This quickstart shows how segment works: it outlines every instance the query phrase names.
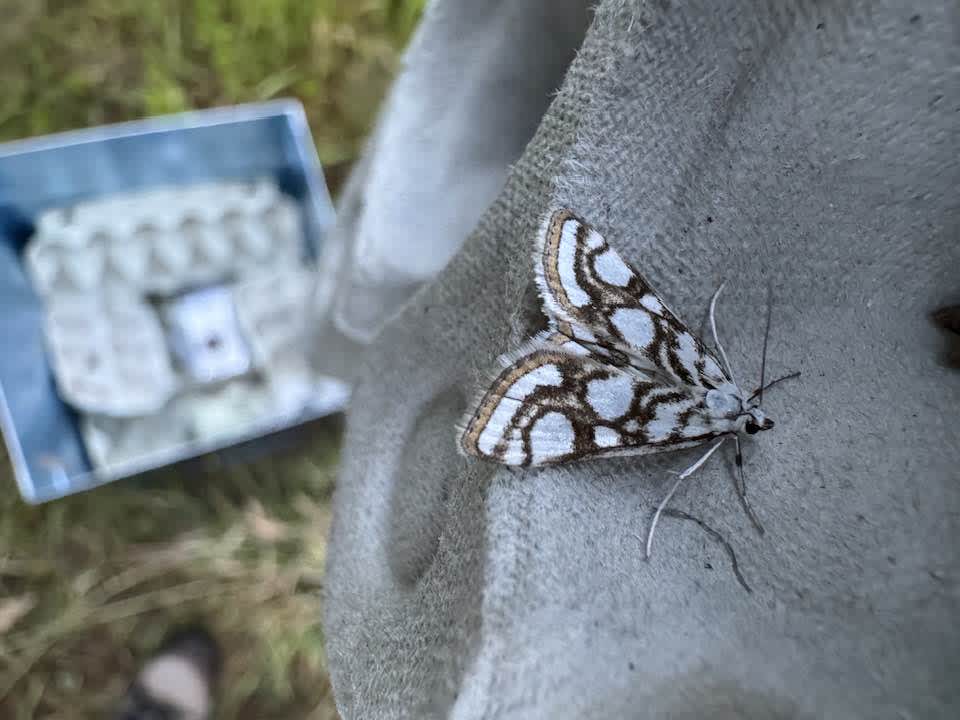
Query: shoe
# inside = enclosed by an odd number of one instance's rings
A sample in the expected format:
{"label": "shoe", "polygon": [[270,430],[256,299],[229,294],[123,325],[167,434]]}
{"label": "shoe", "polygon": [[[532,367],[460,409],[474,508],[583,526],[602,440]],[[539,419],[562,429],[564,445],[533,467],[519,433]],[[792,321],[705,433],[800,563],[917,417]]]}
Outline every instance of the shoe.
{"label": "shoe", "polygon": [[214,694],[221,667],[221,657],[218,645],[208,631],[199,627],[185,627],[172,632],[157,651],[143,666],[124,697],[117,712],[113,716],[114,720],[206,720],[210,717],[214,700]]}

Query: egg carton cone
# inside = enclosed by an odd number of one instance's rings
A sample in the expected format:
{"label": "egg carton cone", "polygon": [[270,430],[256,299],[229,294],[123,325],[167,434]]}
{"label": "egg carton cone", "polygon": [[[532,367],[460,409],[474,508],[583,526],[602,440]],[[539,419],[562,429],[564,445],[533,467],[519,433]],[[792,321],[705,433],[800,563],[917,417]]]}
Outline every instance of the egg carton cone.
{"label": "egg carton cone", "polygon": [[155,414],[133,418],[119,418],[102,415],[86,415],[81,418],[80,429],[85,448],[94,467],[116,469],[128,464],[142,463],[154,453],[167,452],[191,442],[189,427],[177,422],[171,405]]}
{"label": "egg carton cone", "polygon": [[268,179],[250,183],[207,184],[180,188],[164,188],[109,198],[43,213],[26,251],[26,263],[35,288],[41,296],[85,292],[105,286],[123,286],[146,295],[170,295],[194,286],[249,276],[263,270],[297,266],[302,263],[303,231],[299,208]]}
{"label": "egg carton cone", "polygon": [[175,398],[157,413],[143,417],[119,418],[102,415],[88,415],[83,418],[81,433],[92,462],[96,467],[116,470],[125,466],[136,466],[151,458],[160,459],[194,443],[215,444],[255,433],[260,426],[267,426],[277,414],[269,388],[262,382],[253,378],[231,382],[216,388],[186,393]]}
{"label": "egg carton cone", "polygon": [[163,329],[155,310],[132,293],[108,293],[60,295],[50,299],[46,308],[45,331],[53,373],[61,396],[78,411],[118,417],[134,417],[158,412],[177,391],[179,384],[170,362]]}
{"label": "egg carton cone", "polygon": [[270,375],[272,366],[278,357],[304,353],[304,340],[307,336],[310,304],[317,283],[317,274],[308,269],[283,269],[254,277],[238,283],[233,290],[238,323],[249,340],[256,363]]}

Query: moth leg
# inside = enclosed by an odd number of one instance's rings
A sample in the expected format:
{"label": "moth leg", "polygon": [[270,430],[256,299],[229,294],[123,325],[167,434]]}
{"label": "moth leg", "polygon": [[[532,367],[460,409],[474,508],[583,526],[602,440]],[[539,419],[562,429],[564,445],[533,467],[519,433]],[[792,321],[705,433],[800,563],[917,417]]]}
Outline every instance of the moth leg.
{"label": "moth leg", "polygon": [[679,510],[668,508],[664,510],[664,516],[691,521],[695,523],[703,529],[708,535],[724,548],[730,560],[733,572],[741,586],[744,588],[747,593],[753,593],[752,589],[746,581],[740,569],[735,551],[730,543],[718,532],[701,519]]}
{"label": "moth leg", "polygon": [[645,546],[645,559],[649,560],[654,533],[660,517],[666,506],[672,498],[682,481],[691,475],[704,464],[717,449],[722,445],[726,438],[724,436],[716,443],[699,459],[692,465],[680,473],[677,480],[665,496],[658,506],[652,519]]}
{"label": "moth leg", "polygon": [[737,467],[738,472],[735,481],[736,491],[742,506],[749,519],[755,528],[759,535],[764,536],[765,530],[755,513],[747,499],[746,492],[746,487],[743,466],[743,461],[740,438],[738,434],[734,434],[736,450],[735,462]]}

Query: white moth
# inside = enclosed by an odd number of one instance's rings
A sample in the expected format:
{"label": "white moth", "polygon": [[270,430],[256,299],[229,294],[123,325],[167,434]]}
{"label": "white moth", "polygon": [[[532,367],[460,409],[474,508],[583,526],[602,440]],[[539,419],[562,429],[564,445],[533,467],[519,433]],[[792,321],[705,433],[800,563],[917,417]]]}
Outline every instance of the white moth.
{"label": "white moth", "polygon": [[[738,440],[741,432],[752,434],[772,428],[775,423],[763,413],[753,395],[747,396],[735,382],[724,351],[716,337],[714,311],[719,289],[711,301],[710,316],[716,346],[724,365],[666,306],[643,277],[614,250],[599,233],[566,209],[548,214],[537,238],[534,258],[537,281],[550,327],[517,350],[500,357],[503,370],[468,412],[460,432],[459,447],[466,454],[512,466],[533,466],[602,457],[644,454],[686,448],[716,440],[703,457],[682,473],[658,508],[647,536],[647,555],[658,518],[682,480],[703,465],[729,436]],[[741,477],[740,493],[752,521],[762,530],[743,498]]]}

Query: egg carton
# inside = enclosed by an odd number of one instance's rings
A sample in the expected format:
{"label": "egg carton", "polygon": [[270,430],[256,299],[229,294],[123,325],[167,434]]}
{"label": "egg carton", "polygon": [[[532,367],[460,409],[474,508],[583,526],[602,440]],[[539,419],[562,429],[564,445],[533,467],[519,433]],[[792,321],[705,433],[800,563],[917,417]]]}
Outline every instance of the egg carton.
{"label": "egg carton", "polygon": [[249,341],[255,362],[262,367],[270,367],[284,356],[305,354],[304,342],[308,334],[311,302],[316,290],[317,274],[310,269],[296,269],[264,274],[236,284],[233,290],[233,297],[239,324]]}
{"label": "egg carton", "polygon": [[79,411],[119,417],[141,416],[157,412],[171,399],[179,384],[167,353],[164,331],[154,310],[135,294],[112,291],[98,294],[55,296],[48,301],[45,327],[51,365],[62,397]]}
{"label": "egg carton", "polygon": [[[326,411],[314,405],[319,398],[329,402],[336,392],[313,373],[304,345],[309,303],[317,276],[306,268],[267,275],[229,286],[215,286],[188,292],[155,307],[112,292],[110,303],[71,300],[66,306],[75,310],[52,328],[51,345],[63,345],[66,331],[76,335],[84,331],[82,320],[87,314],[97,318],[99,330],[84,337],[86,352],[112,353],[112,364],[107,364],[97,385],[83,396],[64,381],[79,381],[82,390],[91,383],[75,360],[72,374],[56,371],[64,397],[82,412],[81,433],[94,467],[116,470],[152,458],[173,457],[190,443],[202,444],[257,434],[310,410]],[[109,374],[109,368],[139,367],[157,382],[148,389],[122,373]],[[136,322],[139,334],[120,342]],[[123,323],[117,321],[113,303],[122,310]],[[135,342],[143,334],[149,339]]]}
{"label": "egg carton", "polygon": [[308,401],[311,391],[304,339],[307,335],[308,304],[315,284],[315,274],[306,268],[273,274],[233,286],[211,286],[177,296],[155,307],[129,291],[109,289],[99,293],[57,295],[47,300],[46,333],[53,371],[62,397],[80,412],[126,418],[158,413],[176,394],[233,379],[257,371],[273,382],[285,412]]}
{"label": "egg carton", "polygon": [[82,419],[81,432],[91,460],[96,467],[117,469],[126,465],[135,465],[156,456],[168,455],[175,456],[192,443],[215,443],[235,436],[254,432],[274,414],[269,388],[260,380],[248,378],[210,389],[193,392],[177,397],[155,414],[137,418],[120,418],[97,415],[86,416]]}
{"label": "egg carton", "polygon": [[316,274],[302,263],[303,238],[299,210],[271,182],[212,184],[116,196],[44,213],[24,254],[29,274],[46,307],[45,328],[53,372],[61,397],[79,412],[81,434],[94,467],[108,470],[181,453],[185,446],[250,435],[311,410],[317,398],[341,397],[312,372],[304,344]]}
{"label": "egg carton", "polygon": [[249,183],[222,183],[160,189],[121,195],[45,212],[37,221],[37,231],[26,249],[26,263],[35,289],[43,296],[91,292],[110,286],[126,287],[146,295],[168,295],[196,285],[215,283],[302,264],[303,239],[300,209],[268,179]]}
{"label": "egg carton", "polygon": [[[152,461],[162,462],[166,458],[179,456],[185,447],[192,445],[209,446],[267,433],[310,410],[328,412],[346,403],[346,386],[330,378],[316,378],[305,359],[286,354],[271,374],[241,378],[214,388],[193,390],[175,397],[157,413],[144,417],[122,418],[85,414],[81,421],[81,433],[93,466],[115,471]],[[328,405],[315,406],[312,401],[319,398]]]}

